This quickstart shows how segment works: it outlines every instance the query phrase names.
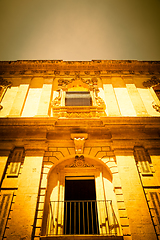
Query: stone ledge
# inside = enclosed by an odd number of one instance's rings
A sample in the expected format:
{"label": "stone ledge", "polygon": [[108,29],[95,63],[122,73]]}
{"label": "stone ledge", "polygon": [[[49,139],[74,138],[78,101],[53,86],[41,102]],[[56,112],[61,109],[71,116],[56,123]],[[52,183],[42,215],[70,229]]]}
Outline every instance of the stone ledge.
{"label": "stone ledge", "polygon": [[151,128],[149,127],[155,128],[160,127],[160,117],[113,117],[105,116],[107,117],[103,117],[92,119],[84,119],[79,118],[73,119],[67,119],[69,118],[60,119],[52,117],[45,117],[47,118],[41,117],[38,118],[34,117],[25,117],[9,118],[11,117],[4,118],[0,118],[0,126],[49,126],[47,127],[52,126],[53,129],[55,126],[75,126],[80,125],[102,127],[107,127],[111,128],[116,127],[121,127],[122,129],[123,124],[125,129],[128,128],[139,127],[143,125],[146,128]]}
{"label": "stone ledge", "polygon": [[54,236],[42,236],[41,235],[40,240],[57,240],[55,239],[60,240],[123,240],[123,236],[110,236],[94,235],[56,235]]}

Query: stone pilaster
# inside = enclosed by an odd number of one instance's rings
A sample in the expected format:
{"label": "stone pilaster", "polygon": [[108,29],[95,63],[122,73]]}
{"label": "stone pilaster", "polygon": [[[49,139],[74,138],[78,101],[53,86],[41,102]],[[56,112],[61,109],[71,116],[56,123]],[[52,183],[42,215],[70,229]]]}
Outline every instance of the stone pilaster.
{"label": "stone pilaster", "polygon": [[19,240],[21,239],[30,240],[31,238],[33,227],[36,209],[37,199],[39,189],[41,172],[42,166],[43,155],[43,151],[37,151],[26,151],[26,154],[23,167],[23,170],[19,178],[18,185],[18,189],[16,195],[16,199],[13,208],[13,210],[10,215],[11,222],[9,223],[8,221],[8,228],[5,235],[7,240]]}
{"label": "stone pilaster", "polygon": [[107,109],[109,117],[110,116],[119,116],[121,115],[120,112],[117,101],[114,90],[112,84],[105,84],[103,85],[104,89],[105,101],[107,105]]}
{"label": "stone pilaster", "polygon": [[9,114],[9,116],[14,117],[18,117],[22,114],[21,113],[23,107],[27,92],[28,92],[29,84],[21,84],[18,89],[16,96]]}
{"label": "stone pilaster", "polygon": [[126,84],[126,87],[128,92],[133,105],[136,112],[137,116],[149,116],[143,103],[139,93],[135,85],[136,84]]}
{"label": "stone pilaster", "polygon": [[42,91],[41,95],[38,109],[37,114],[37,116],[46,116],[44,117],[48,116],[49,105],[51,98],[51,96],[52,84],[43,84]]}
{"label": "stone pilaster", "polygon": [[156,240],[157,238],[154,229],[145,197],[145,196],[138,172],[137,169],[134,157],[132,152],[130,152],[126,153],[126,150],[124,154],[123,152],[117,152],[116,155],[117,163],[120,177],[121,181],[124,200],[128,215],[132,238],[134,240],[140,239],[143,240],[151,240],[149,239]]}

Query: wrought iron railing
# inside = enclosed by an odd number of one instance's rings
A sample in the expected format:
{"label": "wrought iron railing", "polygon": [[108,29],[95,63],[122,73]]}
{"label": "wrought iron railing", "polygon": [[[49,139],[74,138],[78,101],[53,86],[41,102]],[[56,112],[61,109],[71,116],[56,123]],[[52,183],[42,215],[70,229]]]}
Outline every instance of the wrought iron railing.
{"label": "wrought iron railing", "polygon": [[47,221],[46,236],[59,235],[64,235],[69,234],[67,235],[75,234],[73,235],[81,234],[85,234],[108,235],[120,235],[120,230],[118,222],[112,205],[112,201],[108,200],[100,200],[94,201],[89,200],[89,201],[50,201],[48,220]]}

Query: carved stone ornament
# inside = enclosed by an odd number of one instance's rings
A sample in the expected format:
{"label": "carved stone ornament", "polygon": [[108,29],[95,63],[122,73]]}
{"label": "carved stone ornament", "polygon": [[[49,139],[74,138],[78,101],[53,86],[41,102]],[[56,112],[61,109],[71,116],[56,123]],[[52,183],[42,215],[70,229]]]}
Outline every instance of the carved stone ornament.
{"label": "carved stone ornament", "polygon": [[87,163],[86,162],[84,159],[84,156],[82,155],[80,156],[75,156],[75,160],[70,164],[65,166],[65,168],[83,168],[90,167],[94,167],[94,165],[90,165]]}
{"label": "carved stone ornament", "polygon": [[52,108],[53,107],[57,107],[61,106],[61,95],[59,90],[59,95],[56,97],[55,98],[51,103]]}
{"label": "carved stone ornament", "polygon": [[10,88],[12,83],[11,82],[6,80],[1,77],[0,78],[0,86],[2,86]]}
{"label": "carved stone ornament", "polygon": [[105,103],[101,97],[97,96],[95,97],[96,103],[96,105],[99,107],[105,108]]}
{"label": "carved stone ornament", "polygon": [[89,79],[91,78],[84,79],[79,76],[79,74],[77,74],[75,78],[71,79],[66,79],[60,78],[58,81],[58,89],[61,89],[65,91],[68,89],[68,85],[74,82],[75,81],[80,81],[85,84],[86,84],[89,91],[93,91],[95,89],[97,90],[98,89],[97,82],[98,84],[98,79],[96,77]]}
{"label": "carved stone ornament", "polygon": [[71,83],[73,81],[70,79],[66,79],[60,78],[58,81],[58,90],[62,89],[64,91],[68,90],[67,89],[67,85]]}
{"label": "carved stone ornament", "polygon": [[74,138],[75,150],[76,154],[82,154],[83,152],[85,140],[84,138]]}
{"label": "carved stone ornament", "polygon": [[156,104],[154,101],[152,104],[152,106],[156,111],[160,113],[160,105]]}
{"label": "carved stone ornament", "polygon": [[71,134],[71,139],[75,140],[74,141],[75,147],[75,153],[78,154],[83,154],[84,146],[85,142],[85,138],[86,139],[88,138],[88,134],[84,133],[81,133],[77,134]]}
{"label": "carved stone ornament", "polygon": [[146,87],[148,87],[149,88],[154,86],[160,84],[160,78],[159,80],[156,76],[152,76],[152,78],[150,80],[143,82],[143,86]]}

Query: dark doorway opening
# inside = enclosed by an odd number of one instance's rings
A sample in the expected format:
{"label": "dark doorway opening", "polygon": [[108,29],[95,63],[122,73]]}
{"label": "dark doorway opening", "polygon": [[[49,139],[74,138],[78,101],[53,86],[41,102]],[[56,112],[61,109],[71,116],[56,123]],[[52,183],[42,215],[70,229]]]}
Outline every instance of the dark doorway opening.
{"label": "dark doorway opening", "polygon": [[66,179],[65,182],[65,196],[64,217],[64,234],[99,234],[98,222],[97,209],[96,198],[95,185],[95,181],[92,177],[92,179],[80,179],[80,177],[76,179],[75,177],[73,180],[71,176],[70,178]]}

